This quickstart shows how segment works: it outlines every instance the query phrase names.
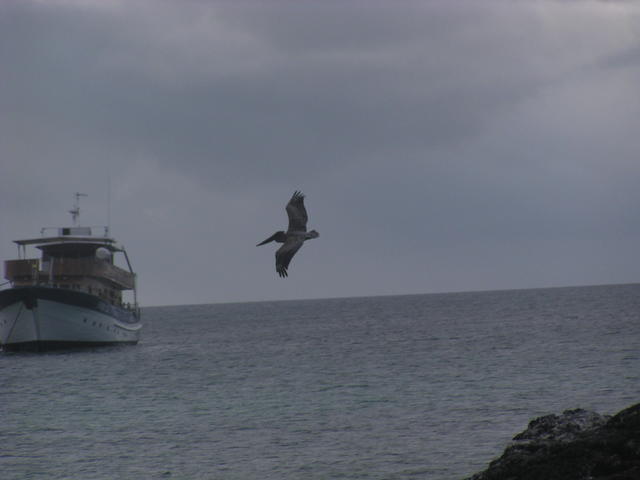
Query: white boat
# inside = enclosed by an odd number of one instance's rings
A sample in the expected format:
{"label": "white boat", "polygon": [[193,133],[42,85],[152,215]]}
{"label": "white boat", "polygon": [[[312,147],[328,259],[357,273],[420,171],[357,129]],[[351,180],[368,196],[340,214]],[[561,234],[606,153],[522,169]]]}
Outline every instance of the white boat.
{"label": "white boat", "polygon": [[[3,351],[40,351],[63,348],[88,347],[116,344],[135,344],[139,341],[142,324],[136,293],[136,275],[133,271],[126,250],[109,236],[109,228],[104,226],[101,236],[93,233],[98,227],[78,226],[79,198],[85,194],[76,194],[76,202],[71,212],[74,226],[53,229],[43,228],[40,237],[13,241],[18,245],[19,259],[5,261],[5,279],[10,287],[0,290],[0,343]],[[27,247],[41,250],[41,258],[27,258]],[[127,269],[117,266],[114,257],[122,256]],[[127,304],[123,299],[125,290],[132,297]]]}

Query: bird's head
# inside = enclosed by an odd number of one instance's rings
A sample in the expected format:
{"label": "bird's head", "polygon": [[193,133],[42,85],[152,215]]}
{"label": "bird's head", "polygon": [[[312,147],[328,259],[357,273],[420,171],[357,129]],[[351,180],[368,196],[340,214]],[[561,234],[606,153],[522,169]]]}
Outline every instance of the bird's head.
{"label": "bird's head", "polygon": [[317,238],[319,237],[319,233],[315,230],[311,230],[312,231],[308,232],[309,234],[309,238]]}
{"label": "bird's head", "polygon": [[270,237],[256,245],[260,246],[268,243],[272,241],[275,241],[279,243],[284,243],[286,240],[286,233],[283,231],[278,231]]}

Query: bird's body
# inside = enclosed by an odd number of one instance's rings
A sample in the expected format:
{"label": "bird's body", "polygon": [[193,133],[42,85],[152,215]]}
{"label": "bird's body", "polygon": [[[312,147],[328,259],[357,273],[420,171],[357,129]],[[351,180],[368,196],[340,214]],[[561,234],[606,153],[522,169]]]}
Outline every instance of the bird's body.
{"label": "bird's body", "polygon": [[286,211],[289,219],[289,223],[287,231],[279,231],[259,244],[258,246],[263,245],[272,241],[283,244],[276,252],[276,270],[280,277],[287,277],[288,273],[287,269],[291,260],[295,254],[301,247],[305,241],[319,236],[318,232],[314,230],[307,232],[306,226],[308,217],[304,203],[304,195],[300,192],[296,190],[286,206]]}

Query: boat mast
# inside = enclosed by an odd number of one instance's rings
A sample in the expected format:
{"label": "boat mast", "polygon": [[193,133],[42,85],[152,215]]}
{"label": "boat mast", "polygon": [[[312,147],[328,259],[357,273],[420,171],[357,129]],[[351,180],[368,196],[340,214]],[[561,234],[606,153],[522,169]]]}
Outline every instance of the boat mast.
{"label": "boat mast", "polygon": [[111,212],[111,178],[110,174],[108,178],[107,195],[107,224],[105,228],[105,237],[108,237],[110,234]]}
{"label": "boat mast", "polygon": [[80,212],[80,207],[79,203],[80,201],[80,197],[87,197],[88,195],[84,193],[76,192],[75,194],[75,198],[74,207],[68,212],[72,215],[73,225],[73,226],[77,226],[77,220],[79,216]]}

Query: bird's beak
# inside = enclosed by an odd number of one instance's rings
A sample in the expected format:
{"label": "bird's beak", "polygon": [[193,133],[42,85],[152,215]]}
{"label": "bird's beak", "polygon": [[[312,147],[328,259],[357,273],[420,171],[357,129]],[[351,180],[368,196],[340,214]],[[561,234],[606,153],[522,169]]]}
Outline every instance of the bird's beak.
{"label": "bird's beak", "polygon": [[257,244],[256,246],[260,246],[268,243],[274,240],[276,235],[275,233],[274,235],[273,235],[265,240]]}

